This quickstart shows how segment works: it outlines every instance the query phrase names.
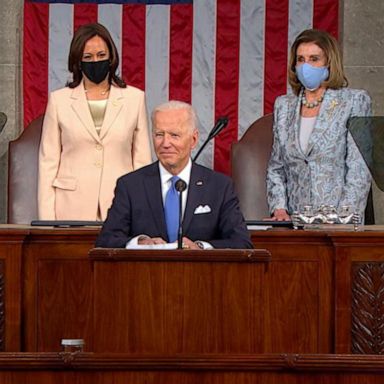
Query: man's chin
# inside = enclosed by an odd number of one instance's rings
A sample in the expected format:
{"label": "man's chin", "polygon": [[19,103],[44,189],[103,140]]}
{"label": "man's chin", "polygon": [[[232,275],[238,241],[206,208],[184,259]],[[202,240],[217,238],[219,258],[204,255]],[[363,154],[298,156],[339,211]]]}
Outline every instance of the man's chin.
{"label": "man's chin", "polygon": [[164,164],[173,165],[176,163],[174,156],[170,155],[161,155],[163,156],[159,157],[160,162]]}
{"label": "man's chin", "polygon": [[158,160],[160,161],[160,163],[168,170],[173,168],[177,166],[176,165],[175,162],[168,160],[170,159],[163,158]]}

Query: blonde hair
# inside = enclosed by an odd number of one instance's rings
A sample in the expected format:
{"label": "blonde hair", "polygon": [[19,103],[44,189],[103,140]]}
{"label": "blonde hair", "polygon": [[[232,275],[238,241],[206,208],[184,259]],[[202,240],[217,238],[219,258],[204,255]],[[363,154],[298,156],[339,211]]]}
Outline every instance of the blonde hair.
{"label": "blonde hair", "polygon": [[299,45],[303,43],[313,43],[323,50],[326,58],[326,64],[329,69],[329,77],[324,83],[325,87],[335,89],[339,89],[348,85],[348,81],[345,75],[340,49],[338,43],[335,38],[325,31],[314,29],[307,29],[299,34],[292,45],[290,51],[288,70],[288,79],[294,93],[298,95],[302,86],[297,77],[296,72],[296,65],[297,59],[296,54]]}

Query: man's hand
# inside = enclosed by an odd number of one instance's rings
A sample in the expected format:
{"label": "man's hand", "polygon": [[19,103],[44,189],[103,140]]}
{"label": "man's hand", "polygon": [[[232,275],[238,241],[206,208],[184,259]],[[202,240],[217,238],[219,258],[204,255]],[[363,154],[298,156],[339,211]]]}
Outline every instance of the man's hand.
{"label": "man's hand", "polygon": [[141,236],[138,240],[138,244],[141,245],[146,245],[161,244],[165,244],[166,242],[166,241],[159,237],[151,238],[147,236]]}
{"label": "man's hand", "polygon": [[188,238],[187,237],[183,237],[183,241],[182,239],[183,245],[183,249],[192,249],[199,250],[201,249],[198,245]]}

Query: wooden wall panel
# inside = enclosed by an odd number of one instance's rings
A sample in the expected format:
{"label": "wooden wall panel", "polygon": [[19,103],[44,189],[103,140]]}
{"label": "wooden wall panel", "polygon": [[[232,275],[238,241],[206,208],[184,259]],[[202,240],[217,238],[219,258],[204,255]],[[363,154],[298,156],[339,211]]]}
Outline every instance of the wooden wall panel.
{"label": "wooden wall panel", "polygon": [[17,229],[4,227],[0,225],[0,351],[20,351],[22,347],[21,333],[22,323],[21,302],[22,304],[22,258],[24,241],[29,231],[22,228]]}
{"label": "wooden wall panel", "polygon": [[319,306],[319,285],[318,262],[297,262],[281,261],[272,263],[266,279],[266,288],[264,292],[265,298],[263,308],[265,308],[263,333],[265,342],[264,351],[269,353],[286,351],[300,353],[304,352],[311,353],[322,352],[319,348],[319,322],[322,310]]}
{"label": "wooden wall panel", "polygon": [[86,349],[92,350],[92,336],[93,332],[92,325],[93,300],[92,295],[92,280],[89,262],[86,260],[74,260],[59,259],[55,260],[43,260],[39,261],[38,266],[39,284],[37,288],[38,305],[37,316],[37,351],[54,351],[60,350],[60,343],[61,339],[85,339],[87,343]]}
{"label": "wooden wall panel", "polygon": [[266,311],[264,319],[265,352],[274,353],[278,352],[315,353],[334,353],[333,326],[334,328],[333,251],[325,232],[285,231],[268,231],[252,232],[252,237],[254,244],[269,251],[272,255],[272,259],[266,279],[266,287],[263,291]]}
{"label": "wooden wall panel", "polygon": [[351,333],[352,339],[351,352],[358,354],[384,354],[384,262],[366,262],[362,263],[353,263],[352,268],[351,311],[352,315],[351,322]]}
{"label": "wooden wall panel", "polygon": [[24,304],[23,308],[24,320],[24,351],[57,351],[61,350],[60,341],[64,338],[82,338],[86,340],[86,350],[92,350],[92,335],[93,289],[91,264],[87,257],[89,249],[93,247],[96,235],[94,230],[80,229],[33,229],[24,253]]}
{"label": "wooden wall panel", "polygon": [[383,301],[384,293],[384,236],[376,231],[365,232],[333,234],[332,239],[335,251],[335,257],[336,273],[335,277],[336,291],[336,306],[335,310],[336,324],[335,330],[336,340],[336,353],[353,353],[384,354],[384,331],[383,327],[384,315],[384,305]]}

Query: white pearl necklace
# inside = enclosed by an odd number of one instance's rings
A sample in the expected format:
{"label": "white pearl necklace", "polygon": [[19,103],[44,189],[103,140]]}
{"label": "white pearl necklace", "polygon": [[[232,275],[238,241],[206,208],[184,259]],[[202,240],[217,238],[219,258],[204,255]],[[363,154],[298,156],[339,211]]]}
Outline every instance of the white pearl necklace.
{"label": "white pearl necklace", "polygon": [[309,109],[314,108],[320,105],[320,104],[323,100],[324,99],[324,95],[323,95],[314,101],[312,102],[310,102],[306,99],[305,92],[303,92],[301,101],[302,105]]}

